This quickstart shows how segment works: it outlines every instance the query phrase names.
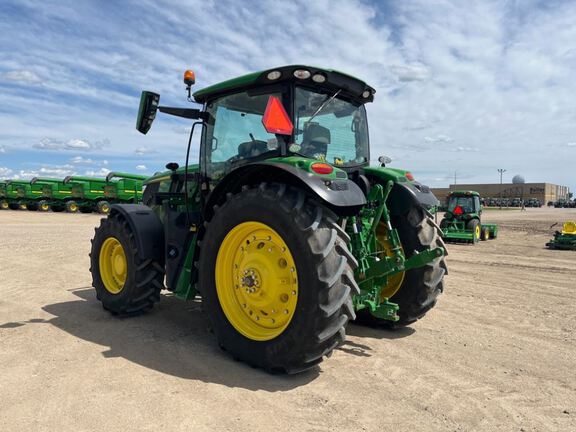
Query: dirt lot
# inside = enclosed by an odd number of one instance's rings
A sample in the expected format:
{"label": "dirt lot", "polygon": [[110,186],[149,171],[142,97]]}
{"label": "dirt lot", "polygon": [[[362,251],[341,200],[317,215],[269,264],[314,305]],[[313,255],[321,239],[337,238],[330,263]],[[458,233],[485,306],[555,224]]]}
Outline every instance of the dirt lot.
{"label": "dirt lot", "polygon": [[165,295],[153,313],[132,319],[117,319],[107,314],[95,299],[88,270],[89,240],[100,218],[94,215],[42,214],[0,211],[0,379],[0,431],[197,431],[324,430],[377,431],[576,431],[576,252],[548,251],[542,247],[551,236],[550,224],[576,218],[576,210],[528,208],[528,212],[487,210],[485,220],[500,223],[500,239],[473,246],[451,245],[446,289],[437,307],[426,318],[404,331],[392,332],[350,325],[348,342],[318,368],[298,376],[272,376],[236,362],[218,349],[197,303],[185,303]]}

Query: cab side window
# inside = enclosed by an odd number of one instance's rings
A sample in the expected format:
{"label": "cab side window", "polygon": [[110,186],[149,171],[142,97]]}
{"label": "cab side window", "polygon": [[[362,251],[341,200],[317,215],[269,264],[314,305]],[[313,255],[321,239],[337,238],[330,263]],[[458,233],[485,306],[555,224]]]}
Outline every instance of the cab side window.
{"label": "cab side window", "polygon": [[232,163],[240,163],[278,148],[278,144],[275,135],[267,132],[261,122],[270,96],[281,98],[281,94],[267,94],[250,96],[246,91],[221,98],[209,104],[207,110],[211,114],[212,120],[206,129],[205,155],[209,176],[216,179],[227,171]]}

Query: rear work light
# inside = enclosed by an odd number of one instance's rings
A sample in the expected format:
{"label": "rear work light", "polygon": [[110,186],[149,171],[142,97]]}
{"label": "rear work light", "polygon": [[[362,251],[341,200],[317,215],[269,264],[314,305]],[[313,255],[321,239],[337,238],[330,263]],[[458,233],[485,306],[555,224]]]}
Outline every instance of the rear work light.
{"label": "rear work light", "polygon": [[313,171],[318,174],[327,175],[325,174],[330,174],[333,172],[333,168],[331,165],[324,163],[315,163],[311,165],[312,172]]}
{"label": "rear work light", "polygon": [[410,181],[414,181],[414,177],[412,173],[411,172],[407,172],[405,175],[406,178]]}

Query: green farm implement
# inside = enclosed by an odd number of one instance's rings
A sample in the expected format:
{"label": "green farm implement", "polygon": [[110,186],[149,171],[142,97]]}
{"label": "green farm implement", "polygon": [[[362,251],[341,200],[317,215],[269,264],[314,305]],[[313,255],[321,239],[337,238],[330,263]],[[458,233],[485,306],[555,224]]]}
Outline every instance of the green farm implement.
{"label": "green farm implement", "polygon": [[440,224],[443,234],[444,240],[449,242],[472,243],[476,243],[480,240],[496,239],[498,234],[498,226],[494,224],[487,224],[481,223],[482,206],[480,202],[480,197],[478,193],[473,191],[454,191],[449,194],[447,200],[447,210]]}
{"label": "green farm implement", "polygon": [[0,210],[5,210],[9,208],[9,203],[7,199],[7,185],[5,181],[1,181],[3,182],[0,182]]}
{"label": "green farm implement", "polygon": [[550,249],[569,250],[576,250],[576,222],[570,221],[564,223],[562,231],[556,231],[552,240],[545,245]]}
{"label": "green farm implement", "polygon": [[[365,104],[373,101],[375,90],[355,77],[333,70],[304,66],[285,66],[229,80],[190,94],[195,75],[188,70],[184,77],[188,98],[202,105],[197,109],[160,106],[158,93],[142,92],[136,129],[147,134],[158,111],[186,119],[191,125],[185,164],[167,163],[167,170],[146,180],[142,200],[146,205],[115,203],[96,231],[91,248],[91,272],[96,292],[105,309],[116,315],[132,315],[151,310],[164,288],[185,301],[200,297],[219,345],[235,358],[270,371],[300,372],[317,364],[344,341],[347,322],[356,319],[390,327],[408,326],[424,316],[436,303],[446,271],[445,248],[440,231],[428,210],[439,203],[428,187],[416,182],[410,172],[383,166],[369,166],[370,154]],[[200,133],[199,164],[189,164],[190,148],[194,133]]]}
{"label": "green farm implement", "polygon": [[[72,212],[79,211],[84,213],[97,212],[103,214],[109,214],[111,204],[116,203],[137,203],[141,202],[143,182],[147,177],[138,175],[118,172],[112,172],[105,178],[99,178],[76,176],[69,176],[64,179],[64,184],[75,183],[72,188],[72,201],[67,203],[67,210]],[[112,180],[117,177],[120,180]]]}
{"label": "green farm implement", "polygon": [[76,183],[65,183],[60,179],[36,177],[30,180],[30,185],[36,185],[41,187],[42,193],[40,201],[38,203],[38,211],[46,211],[51,210],[54,212],[61,212],[66,210],[68,201],[72,201],[72,188]]}
{"label": "green farm implement", "polygon": [[4,209],[9,208],[16,211],[17,209],[34,211],[38,210],[42,194],[41,188],[37,186],[31,185],[29,181],[25,180],[7,180],[5,183],[5,187],[4,198],[1,198],[0,207]]}

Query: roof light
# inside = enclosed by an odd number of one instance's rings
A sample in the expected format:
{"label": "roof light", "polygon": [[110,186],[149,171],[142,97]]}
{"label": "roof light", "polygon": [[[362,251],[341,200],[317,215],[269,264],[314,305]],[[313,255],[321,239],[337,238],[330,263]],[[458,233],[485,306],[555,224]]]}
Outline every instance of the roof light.
{"label": "roof light", "polygon": [[191,70],[186,70],[184,74],[184,83],[189,86],[193,85],[195,82],[195,73]]}
{"label": "roof light", "polygon": [[312,80],[317,83],[324,83],[326,80],[326,76],[322,74],[316,73],[318,74],[316,74],[312,76]]}
{"label": "roof light", "polygon": [[362,94],[363,97],[366,98],[370,97],[371,93],[369,90],[365,90]]}
{"label": "roof light", "polygon": [[291,135],[293,130],[293,125],[279,98],[275,96],[270,96],[262,120],[263,125],[268,133],[286,135]]}
{"label": "roof light", "polygon": [[327,174],[331,174],[333,171],[333,167],[330,165],[326,163],[315,163],[311,165],[312,172],[313,171],[318,174],[326,175]]}
{"label": "roof light", "polygon": [[303,69],[298,69],[293,72],[293,74],[296,78],[301,79],[306,79],[310,78],[311,75],[310,71]]}
{"label": "roof light", "polygon": [[407,172],[405,175],[406,178],[410,181],[414,181],[414,177],[412,173],[411,172]]}
{"label": "roof light", "polygon": [[280,71],[272,71],[267,74],[267,79],[272,80],[276,80],[280,78],[282,74],[281,73]]}

